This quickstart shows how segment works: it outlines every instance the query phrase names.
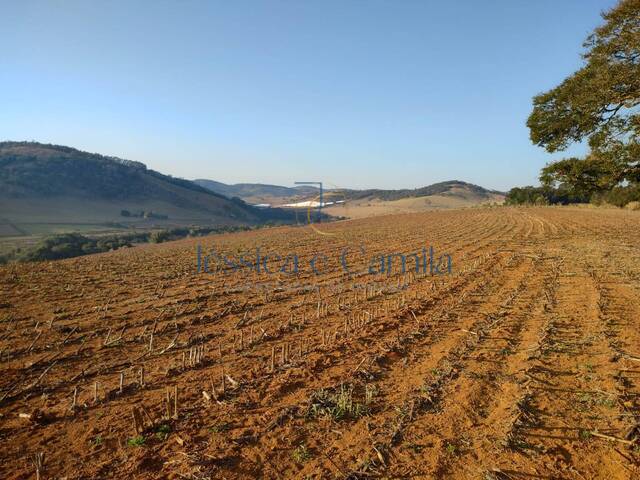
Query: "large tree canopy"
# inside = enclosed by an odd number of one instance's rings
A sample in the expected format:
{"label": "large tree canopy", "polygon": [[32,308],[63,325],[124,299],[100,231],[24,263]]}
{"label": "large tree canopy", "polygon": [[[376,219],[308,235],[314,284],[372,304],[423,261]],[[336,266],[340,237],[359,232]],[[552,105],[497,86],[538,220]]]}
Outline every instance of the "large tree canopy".
{"label": "large tree canopy", "polygon": [[[553,89],[533,98],[534,109],[527,121],[532,142],[552,152],[566,149],[572,143],[587,140],[592,152],[586,160],[577,160],[586,164],[576,163],[576,159],[568,159],[546,167],[541,177],[542,183],[561,182],[572,176],[591,183],[596,189],[609,187],[624,181],[639,182],[640,176],[640,0],[622,0],[615,8],[603,14],[605,23],[594,31],[585,42],[584,66]],[[601,172],[605,176],[598,178],[597,172]]]}
{"label": "large tree canopy", "polygon": [[616,167],[609,162],[590,155],[585,160],[573,157],[554,162],[542,169],[540,179],[543,186],[561,189],[574,195],[588,199],[591,194],[609,191],[619,183]]}

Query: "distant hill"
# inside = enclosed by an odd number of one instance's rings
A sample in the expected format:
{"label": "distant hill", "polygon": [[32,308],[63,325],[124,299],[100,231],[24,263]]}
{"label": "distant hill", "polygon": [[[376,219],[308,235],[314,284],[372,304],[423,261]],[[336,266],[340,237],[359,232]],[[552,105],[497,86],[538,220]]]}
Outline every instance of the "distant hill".
{"label": "distant hill", "polygon": [[[355,201],[369,200],[394,201],[405,199],[422,197],[443,196],[455,198],[475,203],[480,203],[484,201],[502,201],[505,194],[499,191],[487,189],[477,185],[457,180],[451,180],[437,183],[414,189],[366,189],[362,190],[350,189],[328,189],[324,191],[326,201],[336,200]],[[236,196],[250,203],[268,203],[274,205],[290,204],[307,200],[318,200],[318,189],[314,187],[304,186],[294,188],[274,185],[243,183],[231,185],[211,180],[197,179],[195,183],[216,193],[231,197]]]}
{"label": "distant hill", "polygon": [[310,186],[289,187],[274,185],[254,183],[225,184],[220,182],[204,179],[195,179],[195,183],[213,192],[229,197],[238,197],[250,203],[269,203],[284,199],[288,199],[311,195],[317,195],[318,189],[314,187]]}
{"label": "distant hill", "polygon": [[505,194],[495,190],[489,190],[473,184],[456,180],[452,180],[414,189],[386,190],[377,189],[328,192],[325,197],[328,202],[335,201],[342,201],[323,208],[323,212],[335,216],[354,218],[358,218],[399,213],[408,213],[432,210],[459,208],[467,208],[485,204],[500,204],[504,202]]}
{"label": "distant hill", "polygon": [[[261,209],[250,206],[238,198],[230,199],[187,180],[172,177],[149,169],[143,163],[78,150],[70,147],[29,142],[0,142],[0,235],[11,234],[12,228],[18,234],[46,228],[33,226],[48,224],[95,224],[104,222],[154,224],[182,224],[186,223],[227,225],[256,224],[271,220],[283,220],[291,218],[291,213],[277,209]],[[122,215],[125,209],[129,216]]]}
{"label": "distant hill", "polygon": [[[356,200],[369,199],[377,199],[387,201],[392,201],[407,198],[423,197],[437,195],[445,195],[454,197],[493,200],[495,196],[504,196],[503,192],[486,189],[477,185],[457,180],[450,180],[415,189],[399,189],[395,190],[383,189],[366,189],[362,190],[350,189],[329,189],[325,190],[326,199]],[[264,184],[244,183],[230,185],[212,180],[196,179],[195,183],[216,193],[231,197],[238,197],[250,203],[272,203],[276,205],[291,203],[296,200],[300,201],[318,198],[318,189],[312,186],[288,187]]]}
{"label": "distant hill", "polygon": [[[310,186],[292,187],[246,183],[231,185],[204,179],[193,181],[172,177],[147,168],[143,163],[78,150],[70,147],[32,142],[0,142],[0,237],[21,237],[55,233],[81,232],[90,233],[111,232],[134,227],[142,229],[191,225],[210,226],[256,225],[268,222],[295,222],[295,213],[290,209],[255,207],[249,204],[285,205],[318,199],[318,190]],[[389,212],[419,211],[437,208],[460,208],[485,203],[503,202],[503,193],[455,180],[415,189],[388,190],[380,189],[356,190],[326,190],[325,201],[341,201],[322,210],[325,214],[341,217],[369,216]]]}
{"label": "distant hill", "polygon": [[412,189],[387,190],[383,189],[349,190],[342,190],[339,195],[346,199],[357,200],[367,198],[389,201],[399,200],[405,198],[423,197],[437,195],[446,195],[466,198],[470,195],[478,197],[485,197],[488,199],[495,195],[504,195],[504,193],[499,191],[486,189],[477,185],[457,180],[452,180],[432,184],[428,186]]}

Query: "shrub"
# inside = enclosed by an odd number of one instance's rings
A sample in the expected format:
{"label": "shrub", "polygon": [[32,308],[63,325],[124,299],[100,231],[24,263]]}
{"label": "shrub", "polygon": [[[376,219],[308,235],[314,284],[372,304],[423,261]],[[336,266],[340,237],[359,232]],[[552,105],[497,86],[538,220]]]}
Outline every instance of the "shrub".
{"label": "shrub", "polygon": [[292,457],[295,462],[299,464],[303,464],[311,458],[311,454],[305,444],[300,444],[292,453]]}
{"label": "shrub", "polygon": [[127,439],[127,443],[128,445],[137,447],[142,446],[144,445],[146,440],[143,436],[138,436]]}
{"label": "shrub", "polygon": [[640,201],[640,184],[616,187],[615,187],[610,191],[600,196],[599,199],[603,202],[620,207],[623,207],[632,202]]}
{"label": "shrub", "polygon": [[217,226],[215,227],[179,227],[167,230],[163,230],[116,235],[104,236],[92,238],[75,233],[56,235],[44,238],[40,243],[24,252],[19,249],[7,254],[0,256],[0,265],[11,261],[36,261],[55,260],[114,250],[124,247],[129,247],[136,243],[142,243],[146,242],[159,243],[191,236],[202,236],[210,234],[250,230],[255,227],[247,226]]}
{"label": "shrub", "polygon": [[72,233],[48,237],[43,240],[35,247],[19,257],[22,260],[30,261],[47,260],[54,260],[72,257],[82,255],[93,250],[95,242],[87,237],[79,234]]}
{"label": "shrub", "polygon": [[328,416],[337,421],[347,419],[357,419],[368,414],[372,397],[368,388],[366,389],[364,401],[356,401],[353,396],[354,390],[352,386],[341,385],[339,390],[333,391],[322,389],[313,392],[310,399],[307,414],[310,417]]}
{"label": "shrub", "polygon": [[525,187],[516,187],[511,189],[506,195],[505,200],[505,205],[545,205],[554,204],[587,203],[590,201],[590,197],[574,193],[562,188],[540,187],[527,186]]}
{"label": "shrub", "polygon": [[152,243],[161,243],[166,241],[170,239],[170,235],[168,231],[164,230],[165,231],[155,231],[150,234],[149,241]]}

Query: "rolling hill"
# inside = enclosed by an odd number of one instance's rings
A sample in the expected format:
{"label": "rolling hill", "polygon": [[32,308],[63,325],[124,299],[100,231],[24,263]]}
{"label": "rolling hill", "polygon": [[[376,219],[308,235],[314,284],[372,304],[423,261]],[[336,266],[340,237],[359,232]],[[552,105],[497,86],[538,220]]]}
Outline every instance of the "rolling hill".
{"label": "rolling hill", "polygon": [[338,194],[346,200],[377,199],[387,201],[393,201],[408,198],[425,197],[437,195],[442,195],[456,197],[463,199],[471,199],[478,200],[482,199],[489,200],[493,200],[494,196],[504,196],[503,192],[492,190],[473,184],[457,180],[452,180],[432,184],[427,186],[414,189],[402,189],[392,190],[376,189],[354,190],[343,190]]}
{"label": "rolling hill", "polygon": [[334,204],[322,210],[329,215],[351,218],[358,218],[399,213],[410,213],[431,210],[441,210],[472,207],[485,204],[502,204],[504,200],[504,193],[494,190],[489,190],[477,185],[457,180],[450,180],[415,189],[385,190],[380,189],[358,190],[348,190],[337,192],[327,192],[327,201],[343,200],[340,204]]}
{"label": "rolling hill", "polygon": [[93,229],[103,224],[116,224],[146,226],[196,224],[217,225],[259,224],[271,220],[285,220],[291,217],[291,213],[277,209],[259,209],[248,205],[239,199],[230,199],[187,180],[172,177],[149,169],[143,163],[85,152],[69,147],[31,142],[0,142],[0,236],[46,233],[54,231]]}
{"label": "rolling hill", "polygon": [[317,195],[318,189],[311,186],[287,187],[283,186],[266,184],[252,183],[226,184],[212,180],[202,179],[195,179],[195,183],[209,190],[227,197],[238,197],[249,203],[278,203],[285,199],[294,199],[301,198],[312,195]]}
{"label": "rolling hill", "polygon": [[[330,204],[323,208],[324,213],[337,217],[358,218],[393,213],[404,213],[440,209],[463,208],[484,204],[503,203],[505,194],[499,191],[489,189],[463,181],[452,180],[437,183],[414,189],[366,189],[362,190],[350,189],[329,189],[324,192],[324,201]],[[215,192],[230,196],[236,196],[250,203],[264,203],[276,206],[300,205],[300,208],[307,208],[309,204],[319,201],[318,189],[311,187],[301,187],[293,188],[281,186],[243,183],[234,185],[230,185],[210,180],[198,179],[196,183]]]}

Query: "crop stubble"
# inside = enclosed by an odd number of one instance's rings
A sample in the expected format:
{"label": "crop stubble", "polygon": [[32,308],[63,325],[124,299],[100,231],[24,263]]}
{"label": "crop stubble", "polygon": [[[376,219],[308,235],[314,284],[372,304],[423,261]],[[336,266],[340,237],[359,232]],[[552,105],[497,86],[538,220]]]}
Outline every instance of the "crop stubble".
{"label": "crop stubble", "polygon": [[[640,255],[640,216],[633,212],[561,208],[495,208],[387,216],[324,225],[332,235],[318,235],[310,229],[285,227],[151,245],[57,262],[1,267],[0,289],[0,478],[30,478],[39,470],[42,478],[381,478],[638,478],[640,396]],[[260,246],[263,253],[297,253],[304,262],[321,252],[335,264],[317,277],[307,269],[295,279],[285,274],[270,275],[264,289],[245,288],[265,279],[263,275],[195,275],[196,243],[232,254]],[[428,245],[453,257],[453,275],[402,274],[345,276],[336,260],[347,245],[355,252],[364,243],[367,255],[417,251]]]}

